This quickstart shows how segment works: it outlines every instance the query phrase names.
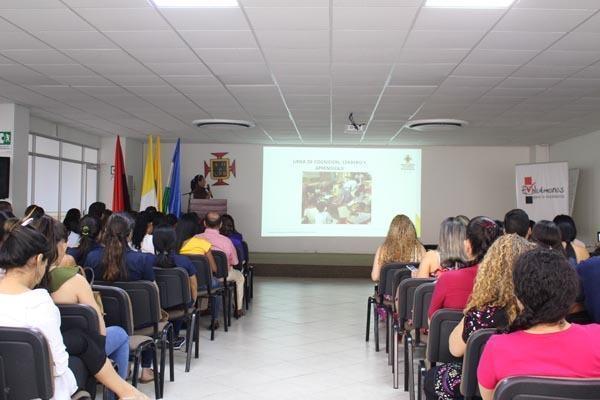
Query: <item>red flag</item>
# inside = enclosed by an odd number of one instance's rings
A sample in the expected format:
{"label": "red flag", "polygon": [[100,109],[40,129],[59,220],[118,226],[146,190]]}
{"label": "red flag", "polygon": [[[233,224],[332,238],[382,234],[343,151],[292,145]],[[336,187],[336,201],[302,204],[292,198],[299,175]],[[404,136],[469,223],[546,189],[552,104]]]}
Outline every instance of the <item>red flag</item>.
{"label": "red flag", "polygon": [[116,147],[115,151],[114,172],[113,199],[112,208],[113,212],[130,211],[130,202],[124,164],[122,151],[119,136],[117,136]]}

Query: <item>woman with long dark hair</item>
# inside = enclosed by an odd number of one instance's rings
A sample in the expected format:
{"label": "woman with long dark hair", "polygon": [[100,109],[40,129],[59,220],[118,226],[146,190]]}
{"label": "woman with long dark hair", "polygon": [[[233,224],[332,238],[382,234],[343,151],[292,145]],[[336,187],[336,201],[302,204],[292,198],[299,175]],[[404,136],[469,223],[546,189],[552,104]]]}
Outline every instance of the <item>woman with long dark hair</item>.
{"label": "woman with long dark hair", "polygon": [[67,254],[74,258],[76,265],[83,265],[88,254],[93,250],[101,247],[98,242],[98,238],[100,233],[100,222],[96,218],[86,215],[80,220],[79,225],[80,238],[78,247],[67,247]]}
{"label": "woman with long dark hair", "polygon": [[75,208],[70,208],[67,212],[63,220],[63,224],[67,232],[68,238],[67,243],[68,247],[77,247],[80,239],[79,222],[81,218],[81,214],[80,210]]}
{"label": "woman with long dark hair", "polygon": [[472,219],[469,223],[466,230],[466,238],[464,242],[465,253],[468,259],[463,267],[457,270],[447,272],[441,275],[436,284],[433,294],[428,314],[430,318],[438,310],[444,308],[464,309],[471,294],[479,265],[492,244],[500,235],[501,231],[498,225],[492,219],[481,216]]}
{"label": "woman with long dark hair", "polygon": [[518,257],[513,273],[514,290],[520,311],[511,328],[512,333],[505,335],[494,335],[487,342],[480,361],[477,374],[481,395],[484,400],[492,400],[496,385],[503,379],[512,376],[540,376],[572,378],[596,378],[600,376],[600,347],[593,344],[600,335],[600,324],[581,325],[567,323],[566,317],[572,305],[575,301],[579,285],[577,274],[560,252],[551,249],[537,248]]}
{"label": "woman with long dark hair", "polygon": [[576,239],[577,231],[574,220],[569,215],[558,215],[552,220],[558,227],[561,233],[562,244],[565,250],[567,258],[570,264],[574,266],[590,257],[589,253],[583,244]]}
{"label": "woman with long dark hair", "polygon": [[531,241],[544,248],[550,248],[558,251],[564,254],[565,252],[562,244],[561,233],[558,227],[554,222],[546,220],[539,220],[533,227],[531,234]]}

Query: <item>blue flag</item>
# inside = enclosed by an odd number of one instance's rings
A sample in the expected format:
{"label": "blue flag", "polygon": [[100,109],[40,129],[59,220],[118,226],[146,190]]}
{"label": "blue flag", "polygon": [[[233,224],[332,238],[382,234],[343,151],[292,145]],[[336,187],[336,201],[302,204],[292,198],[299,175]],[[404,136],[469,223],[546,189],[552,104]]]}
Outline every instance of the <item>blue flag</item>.
{"label": "blue flag", "polygon": [[180,178],[180,139],[178,139],[174,152],[171,165],[171,171],[169,180],[168,193],[165,189],[165,204],[168,204],[168,212],[174,214],[179,218],[181,215],[181,201]]}

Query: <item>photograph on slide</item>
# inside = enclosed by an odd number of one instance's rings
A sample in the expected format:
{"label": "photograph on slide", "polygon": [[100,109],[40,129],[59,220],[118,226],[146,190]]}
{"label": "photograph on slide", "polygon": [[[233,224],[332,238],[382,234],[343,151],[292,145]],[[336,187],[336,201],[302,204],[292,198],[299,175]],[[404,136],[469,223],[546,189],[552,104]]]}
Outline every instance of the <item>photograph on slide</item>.
{"label": "photograph on slide", "polygon": [[366,172],[328,172],[302,171],[302,224],[312,225],[331,224],[337,224],[366,225],[371,223],[372,176]]}

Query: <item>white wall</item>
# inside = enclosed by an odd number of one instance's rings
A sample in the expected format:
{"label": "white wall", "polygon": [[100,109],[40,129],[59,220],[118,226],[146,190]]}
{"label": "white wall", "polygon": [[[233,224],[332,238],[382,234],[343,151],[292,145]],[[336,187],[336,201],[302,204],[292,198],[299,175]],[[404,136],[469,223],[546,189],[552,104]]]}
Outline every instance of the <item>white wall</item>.
{"label": "white wall", "polygon": [[577,225],[579,238],[589,245],[597,245],[596,231],[600,231],[600,209],[599,205],[600,193],[600,132],[595,132],[590,134],[570,139],[550,146],[550,161],[567,161],[570,168],[580,168],[580,174],[573,213],[573,217]]}
{"label": "white wall", "polygon": [[[423,242],[437,243],[439,224],[446,217],[461,214],[469,216],[486,215],[496,218],[502,218],[505,212],[515,206],[514,177],[514,164],[530,162],[530,147],[424,147],[423,152],[422,199],[422,214]],[[196,174],[204,174],[203,161],[213,158],[210,152],[230,152],[226,157],[236,161],[238,177],[230,179],[230,186],[211,186],[215,198],[228,198],[230,212],[236,220],[237,227],[246,237],[253,251],[268,252],[373,253],[381,238],[346,238],[342,240],[331,238],[264,238],[260,237],[262,177],[262,147],[257,145],[246,145],[188,144],[182,145],[182,193],[189,192],[189,180]],[[167,183],[174,143],[162,143],[163,183]]]}
{"label": "white wall", "polygon": [[99,149],[101,146],[101,136],[90,134],[77,129],[65,126],[33,116],[30,117],[30,132],[36,133],[47,136],[59,138],[64,140]]}

